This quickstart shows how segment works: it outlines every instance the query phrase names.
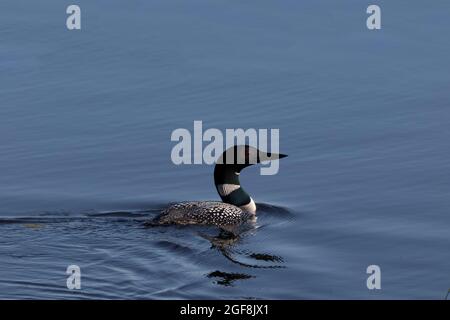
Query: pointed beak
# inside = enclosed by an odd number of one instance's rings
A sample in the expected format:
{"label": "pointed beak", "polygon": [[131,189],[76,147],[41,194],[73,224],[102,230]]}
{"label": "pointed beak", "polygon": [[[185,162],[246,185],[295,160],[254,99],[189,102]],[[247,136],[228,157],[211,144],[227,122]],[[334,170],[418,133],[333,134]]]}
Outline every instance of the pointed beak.
{"label": "pointed beak", "polygon": [[258,162],[261,162],[275,160],[287,157],[287,155],[283,154],[271,153],[259,152],[259,157]]}

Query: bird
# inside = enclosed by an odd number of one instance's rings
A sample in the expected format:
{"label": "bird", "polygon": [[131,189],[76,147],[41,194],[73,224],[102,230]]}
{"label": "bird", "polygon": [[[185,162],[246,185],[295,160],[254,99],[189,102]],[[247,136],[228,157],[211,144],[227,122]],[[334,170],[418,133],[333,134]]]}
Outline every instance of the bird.
{"label": "bird", "polygon": [[221,156],[217,159],[214,170],[214,180],[216,189],[222,201],[193,201],[176,203],[171,205],[165,209],[155,218],[145,223],[146,226],[165,225],[190,225],[194,224],[201,225],[232,226],[239,225],[256,217],[256,204],[249,194],[242,187],[239,180],[240,173],[243,169],[261,162],[277,160],[288,156],[284,154],[265,152],[248,145],[235,145],[224,151]]}

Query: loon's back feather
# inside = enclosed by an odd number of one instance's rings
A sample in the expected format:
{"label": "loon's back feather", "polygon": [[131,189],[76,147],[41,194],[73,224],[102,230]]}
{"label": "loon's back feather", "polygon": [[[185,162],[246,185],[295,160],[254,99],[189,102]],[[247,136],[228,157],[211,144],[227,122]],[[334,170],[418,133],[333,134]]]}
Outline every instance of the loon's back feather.
{"label": "loon's back feather", "polygon": [[244,222],[254,215],[247,212],[236,206],[226,203],[215,201],[196,201],[194,202],[183,202],[172,205],[163,211],[150,224],[154,225],[175,224],[196,224],[217,225],[221,226],[228,225],[235,225]]}

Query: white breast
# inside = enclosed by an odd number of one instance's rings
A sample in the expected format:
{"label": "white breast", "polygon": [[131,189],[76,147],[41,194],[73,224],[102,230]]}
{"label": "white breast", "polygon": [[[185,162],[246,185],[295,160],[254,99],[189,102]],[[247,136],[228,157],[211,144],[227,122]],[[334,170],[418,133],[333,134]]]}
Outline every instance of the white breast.
{"label": "white breast", "polygon": [[256,214],[256,205],[253,199],[251,198],[250,197],[250,202],[247,204],[239,207],[242,209],[242,210],[253,214]]}

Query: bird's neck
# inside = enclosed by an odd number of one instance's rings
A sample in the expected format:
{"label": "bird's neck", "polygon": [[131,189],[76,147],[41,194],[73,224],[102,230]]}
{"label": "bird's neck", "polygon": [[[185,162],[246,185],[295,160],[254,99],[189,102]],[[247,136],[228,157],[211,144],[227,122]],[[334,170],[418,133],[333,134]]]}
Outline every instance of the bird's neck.
{"label": "bird's neck", "polygon": [[216,188],[223,202],[231,204],[236,206],[248,212],[255,213],[256,209],[256,205],[252,199],[245,191],[240,184],[239,177],[239,173],[233,166],[224,164],[216,164],[214,172],[214,179]]}

